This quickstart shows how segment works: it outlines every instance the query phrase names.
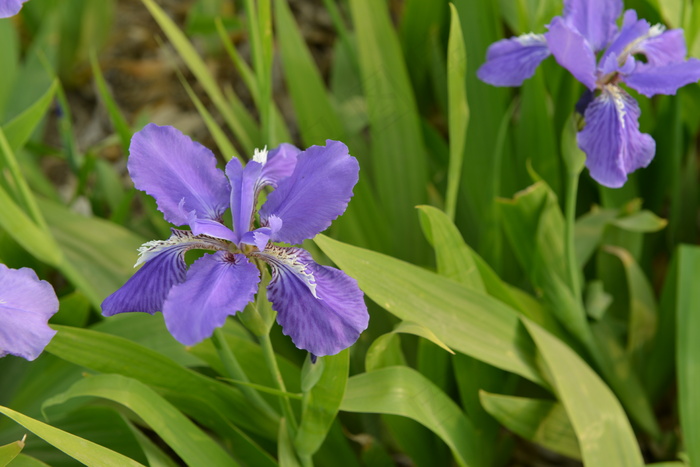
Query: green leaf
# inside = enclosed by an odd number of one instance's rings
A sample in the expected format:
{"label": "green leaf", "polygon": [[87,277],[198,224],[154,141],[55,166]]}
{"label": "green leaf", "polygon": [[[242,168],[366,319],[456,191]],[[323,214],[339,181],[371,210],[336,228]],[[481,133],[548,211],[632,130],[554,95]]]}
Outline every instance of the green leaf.
{"label": "green leaf", "polygon": [[697,389],[700,385],[700,341],[697,337],[697,333],[700,328],[700,317],[697,312],[700,307],[700,289],[698,285],[700,278],[700,247],[683,245],[679,249],[679,255],[677,295],[677,338],[676,349],[679,401],[679,411],[682,431],[685,442],[685,448],[691,465],[700,465],[700,445],[696,440],[700,439],[700,400],[697,396]]}
{"label": "green leaf", "polygon": [[90,59],[91,67],[99,95],[109,115],[113,127],[120,141],[123,154],[128,154],[131,138],[133,133],[117,104],[112,96],[99,64],[96,51],[93,49],[90,54]]}
{"label": "green leaf", "polygon": [[187,38],[177,26],[157,4],[154,0],[142,0],[154,18],[173,45],[185,63],[197,79],[198,83],[203,87],[217,109],[221,114],[246,152],[252,154],[256,144],[245,130],[240,120],[231,108],[206,65]]}
{"label": "green leaf", "polygon": [[403,321],[395,327],[393,332],[398,333],[403,333],[415,335],[424,338],[449,353],[454,354],[455,352],[453,351],[445,344],[429,329],[419,324],[407,321]]}
{"label": "green leaf", "polygon": [[446,214],[436,208],[429,206],[418,206],[423,228],[429,242],[433,247],[435,251],[438,272],[442,275],[462,284],[476,291],[481,291],[485,290],[484,282],[474,259],[475,254],[464,241],[459,231]]}
{"label": "green leaf", "polygon": [[87,465],[98,467],[104,467],[143,466],[139,463],[129,458],[96,444],[31,418],[5,407],[0,406],[0,412],[54,446],[80,462]]}
{"label": "green leaf", "polygon": [[645,233],[656,232],[666,227],[668,223],[668,221],[657,216],[652,212],[644,210],[634,213],[631,215],[614,220],[612,223],[618,227],[631,232],[641,232]]}
{"label": "green leaf", "polygon": [[533,352],[532,343],[523,332],[518,322],[516,311],[491,297],[468,289],[444,277],[391,257],[338,242],[319,234],[314,240],[329,258],[345,272],[356,279],[367,296],[388,311],[401,319],[417,323],[429,329],[449,347],[536,382],[542,381],[532,359]]}
{"label": "green leaf", "polygon": [[406,361],[401,348],[401,337],[394,332],[391,332],[380,336],[375,339],[368,349],[365,358],[365,371],[370,372],[382,368],[390,366],[396,366],[407,365]]}
{"label": "green leaf", "polygon": [[325,144],[325,139],[345,140],[343,127],[329,99],[322,77],[294,20],[288,4],[285,0],[275,0],[275,21],[278,36],[285,39],[277,42],[282,59],[285,76],[297,121],[304,145]]}
{"label": "green leaf", "polygon": [[[52,467],[47,464],[39,460],[29,456],[23,454],[19,454],[14,460],[10,467]],[[155,465],[150,467],[156,467]]]}
{"label": "green leaf", "polygon": [[302,407],[302,418],[294,442],[295,450],[301,458],[309,458],[318,450],[326,437],[337,415],[345,390],[348,378],[349,364],[349,352],[347,349],[337,355],[318,358],[323,361],[324,367],[319,379],[308,392],[305,392]]}
{"label": "green leaf", "polygon": [[410,418],[420,423],[438,435],[450,448],[458,464],[462,466],[482,466],[479,447],[475,444],[476,434],[475,429],[456,404],[433,384],[418,372],[406,367],[388,367],[349,378],[346,393],[341,406],[341,410],[351,412],[392,414]]}
{"label": "green leaf", "polygon": [[606,227],[617,217],[617,211],[613,209],[601,209],[595,206],[591,211],[581,216],[576,220],[575,229],[575,246],[577,263],[580,269],[584,267],[600,244]]}
{"label": "green leaf", "polygon": [[448,169],[448,184],[446,196],[446,212],[450,219],[454,219],[455,215],[458,191],[460,182],[469,117],[469,111],[466,88],[467,58],[459,15],[454,5],[450,4],[451,14],[451,22],[447,58],[448,93],[449,109],[448,118],[450,141],[450,161]]}
{"label": "green leaf", "polygon": [[76,397],[98,397],[108,399],[123,405],[133,411],[154,431],[189,465],[238,465],[227,453],[204,432],[172,405],[147,386],[137,380],[118,375],[99,375],[86,378],[75,383],[69,390],[46,401],[44,407],[63,404]]}
{"label": "green leaf", "polygon": [[484,409],[508,429],[522,437],[548,449],[578,460],[581,456],[576,435],[564,409],[561,404],[553,401],[499,395],[481,391],[480,399]]}
{"label": "green leaf", "polygon": [[597,375],[572,349],[531,321],[523,318],[523,322],[536,343],[557,395],[567,413],[578,439],[584,465],[607,465],[639,467],[643,465],[643,459],[635,435],[623,409],[613,393]]}
{"label": "green leaf", "polygon": [[428,169],[419,115],[401,50],[386,7],[371,0],[350,0],[350,9],[353,19],[358,46],[360,67],[364,92],[367,104],[372,142],[371,157],[379,200],[386,218],[385,222],[395,230],[403,233],[394,237],[392,252],[397,256],[405,258],[420,258],[424,249],[418,246],[422,244],[412,207],[426,201]]}
{"label": "green leaf", "polygon": [[23,147],[46,114],[52,102],[58,86],[58,81],[54,80],[49,88],[39,99],[23,112],[10,121],[3,126],[3,130],[7,137],[8,144],[13,151],[16,151]]}
{"label": "green leaf", "polygon": [[301,465],[296,457],[294,449],[294,445],[287,427],[286,419],[280,419],[278,439],[278,449],[279,467],[301,467]]}
{"label": "green leaf", "polygon": [[0,447],[0,466],[5,466],[7,465],[20,454],[25,445],[24,439],[17,441]]}

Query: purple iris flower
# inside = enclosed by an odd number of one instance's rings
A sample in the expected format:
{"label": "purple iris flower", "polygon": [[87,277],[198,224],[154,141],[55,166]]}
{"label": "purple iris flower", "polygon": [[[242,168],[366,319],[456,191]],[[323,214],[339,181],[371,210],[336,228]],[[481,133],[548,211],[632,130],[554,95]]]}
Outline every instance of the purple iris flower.
{"label": "purple iris flower", "polygon": [[[217,168],[214,153],[173,128],[150,124],[134,135],[131,143],[128,170],[137,188],[153,196],[166,220],[177,226],[189,225],[191,230],[173,229],[169,240],[148,242],[141,247],[138,263],[144,265],[124,286],[102,302],[103,315],[108,316],[124,312],[162,312],[169,332],[184,345],[193,345],[212,335],[215,328],[223,325],[228,315],[241,311],[257,292],[260,279],[258,267],[262,261],[270,265],[273,275],[266,292],[284,333],[291,337],[296,346],[316,356],[332,355],[352,345],[367,326],[369,317],[362,293],[356,281],[337,269],[317,264],[308,252],[299,247],[281,246],[272,242],[298,244],[324,230],[345,211],[359,174],[359,165],[343,143],[328,140],[325,146],[313,146],[304,151],[285,143],[271,151],[258,151],[245,167],[236,159],[229,161],[224,172]],[[183,256],[190,249],[215,251],[199,258],[188,269]],[[258,213],[256,200],[266,186],[273,188]],[[224,225],[223,216],[230,205],[234,229]]]}
{"label": "purple iris flower", "polygon": [[0,18],[7,18],[16,15],[21,9],[23,5],[27,0],[0,0]]}
{"label": "purple iris flower", "polygon": [[0,358],[10,354],[30,360],[36,359],[56,333],[47,324],[50,317],[58,311],[59,302],[53,288],[48,282],[40,280],[31,268],[12,269],[0,263]]}
{"label": "purple iris flower", "polygon": [[619,84],[624,83],[641,94],[650,97],[657,94],[675,94],[678,88],[700,80],[700,60],[693,58],[686,60],[686,48],[682,29],[665,30],[661,25],[651,26],[647,21],[638,19],[635,10],[628,10],[624,13],[622,26],[618,28],[616,21],[623,9],[622,0],[564,0],[563,16],[553,18],[545,34],[527,34],[496,42],[489,47],[486,61],[477,72],[479,79],[496,86],[517,86],[533,75],[538,65],[550,54],[595,96],[584,109],[585,128],[578,134],[578,145],[587,155],[586,164],[592,177],[604,186],[619,188],[626,182],[628,174],[650,163],[655,153],[655,141],[648,135],[640,132],[638,121],[640,110],[638,104]]}

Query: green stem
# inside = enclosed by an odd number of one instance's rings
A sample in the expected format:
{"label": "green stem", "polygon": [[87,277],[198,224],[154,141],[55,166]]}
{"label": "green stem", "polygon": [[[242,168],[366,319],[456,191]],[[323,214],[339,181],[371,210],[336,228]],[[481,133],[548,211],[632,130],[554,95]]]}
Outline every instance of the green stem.
{"label": "green stem", "polygon": [[[279,369],[269,334],[266,334],[259,337],[264,358],[278,389],[284,393],[287,392],[285,384]],[[280,405],[285,417],[289,424],[290,431],[293,439],[298,429],[298,425],[291,404],[290,399],[286,396],[280,396]]]}
{"label": "green stem", "polygon": [[[229,347],[221,328],[217,328],[214,332],[212,340],[216,349],[229,377],[233,379],[249,383],[250,381],[233,353]],[[278,420],[279,416],[276,412],[260,395],[256,390],[251,387],[240,385],[239,388],[244,395],[266,415],[270,417],[274,420]]]}
{"label": "green stem", "polygon": [[565,207],[566,252],[569,280],[574,296],[577,300],[581,300],[581,293],[580,278],[578,272],[578,264],[576,256],[575,243],[576,200],[578,187],[579,173],[569,173],[567,181]]}

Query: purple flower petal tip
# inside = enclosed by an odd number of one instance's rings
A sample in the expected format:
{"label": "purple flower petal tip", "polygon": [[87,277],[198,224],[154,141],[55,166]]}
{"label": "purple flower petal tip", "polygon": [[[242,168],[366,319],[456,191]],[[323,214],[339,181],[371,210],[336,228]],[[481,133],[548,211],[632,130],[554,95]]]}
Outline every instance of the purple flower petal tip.
{"label": "purple flower petal tip", "polygon": [[168,331],[182,344],[193,345],[211,336],[215,328],[223,326],[227,317],[244,309],[248,302],[252,301],[257,291],[259,280],[259,272],[256,266],[250,263],[244,255],[220,251],[202,257],[193,263],[188,271],[185,281],[173,287],[164,305],[163,312]]}
{"label": "purple flower petal tip", "polygon": [[0,263],[0,357],[10,354],[30,360],[37,358],[56,333],[48,325],[48,319],[58,311],[59,301],[51,285],[47,282],[39,279],[34,271],[28,268],[12,269]]}
{"label": "purple flower petal tip", "polygon": [[623,0],[565,0],[563,16],[569,26],[577,31],[582,36],[583,36],[593,51],[597,52],[605,48],[612,39],[617,29],[616,24],[617,18],[621,15],[623,7]]}
{"label": "purple flower petal tip", "polygon": [[548,46],[551,52],[559,64],[571,72],[574,77],[588,88],[592,90],[596,88],[596,58],[593,50],[586,40],[584,36],[575,29],[571,28],[562,17],[555,17],[549,25],[549,30],[545,35]]}
{"label": "purple flower petal tip", "polygon": [[477,77],[486,83],[496,86],[519,86],[527,79],[533,76],[540,63],[551,54],[543,35],[531,34],[526,34],[521,36],[501,40],[491,45],[487,52],[487,60],[477,71]]}
{"label": "purple flower petal tip", "polygon": [[354,344],[361,334],[368,326],[369,318],[362,291],[358,287],[357,282],[338,269],[318,265],[304,249],[272,247],[260,255],[272,266],[273,276],[268,288],[268,297],[278,314],[277,321],[282,327],[284,334],[290,336],[297,347],[317,356],[333,355]]}
{"label": "purple flower petal tip", "polygon": [[0,18],[7,18],[18,14],[21,9],[23,5],[27,0],[0,0]]}
{"label": "purple flower petal tip", "polygon": [[586,163],[591,175],[598,183],[611,188],[619,188],[626,182],[628,174],[649,164],[653,158],[655,151],[655,142],[648,134],[640,133],[638,121],[640,110],[635,100],[617,86],[610,85],[589,105],[585,113],[585,127],[578,135],[578,145],[587,155]]}
{"label": "purple flower petal tip", "polygon": [[280,182],[277,188],[268,197],[260,212],[261,221],[266,225],[273,215],[281,220],[281,227],[272,237],[272,241],[279,241],[294,244],[298,244],[314,236],[329,227],[332,221],[344,212],[353,194],[353,189],[359,178],[359,165],[356,159],[349,154],[347,146],[341,142],[328,140],[325,146],[313,146],[298,155],[295,169],[291,175]]}
{"label": "purple flower petal tip", "polygon": [[132,137],[127,167],[137,189],[144,191],[155,198],[159,208],[168,222],[178,226],[188,224],[188,212],[195,211],[196,218],[218,220],[228,207],[229,201],[229,184],[223,172],[216,167],[216,158],[210,150],[186,136],[173,127],[149,124]]}

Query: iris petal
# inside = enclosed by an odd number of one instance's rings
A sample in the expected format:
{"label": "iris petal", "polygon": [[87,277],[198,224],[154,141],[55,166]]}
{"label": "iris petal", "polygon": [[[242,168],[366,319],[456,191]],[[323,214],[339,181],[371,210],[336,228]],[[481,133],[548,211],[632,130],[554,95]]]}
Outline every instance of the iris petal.
{"label": "iris petal", "polygon": [[261,223],[268,226],[270,217],[275,216],[281,220],[281,226],[277,232],[273,232],[271,240],[296,244],[313,237],[330,226],[331,222],[344,212],[352,195],[352,191],[359,178],[359,165],[356,159],[349,155],[347,146],[340,142],[328,140],[326,146],[312,146],[297,156],[297,164],[292,175],[282,180],[276,189],[268,197],[260,211]]}
{"label": "iris petal", "polygon": [[646,56],[648,64],[654,66],[662,66],[676,63],[680,63],[685,60],[687,52],[683,30],[681,29],[672,29],[640,42],[635,48],[632,53],[641,53]]}
{"label": "iris petal", "polygon": [[596,58],[593,51],[582,34],[578,32],[567,25],[561,17],[555,17],[550,24],[549,30],[545,35],[549,49],[559,64],[571,72],[573,76],[591,90],[596,89]]}
{"label": "iris petal", "polygon": [[35,360],[56,333],[47,324],[50,317],[57,312],[59,305],[55,292],[48,282],[40,280],[34,271],[28,268],[11,269],[4,265],[0,264],[0,329],[0,357],[10,354],[22,357],[28,360]]}
{"label": "iris petal", "polygon": [[173,233],[169,240],[148,242],[140,248],[140,257],[137,265],[144,263],[142,267],[119,289],[104,300],[101,306],[103,316],[109,316],[124,312],[146,312],[152,314],[163,309],[163,304],[173,286],[185,280],[186,266],[184,259],[185,252],[191,249],[207,249],[212,250],[226,248],[222,244],[211,238],[194,236],[191,232],[172,229]]}
{"label": "iris petal", "polygon": [[27,0],[0,0],[0,18],[7,18],[16,15],[21,9],[23,5]]}
{"label": "iris petal", "polygon": [[593,51],[597,52],[603,49],[610,41],[614,35],[616,30],[616,20],[621,15],[623,7],[623,0],[564,0],[564,17],[567,23],[574,28],[586,39]]}
{"label": "iris petal", "polygon": [[230,200],[234,230],[236,237],[235,243],[240,242],[241,238],[250,230],[251,226],[253,213],[257,198],[256,188],[263,168],[263,163],[252,160],[248,162],[244,168],[237,159],[233,159],[226,165],[226,173],[229,179],[231,185]]}
{"label": "iris petal", "polygon": [[219,251],[213,254],[203,256],[191,265],[185,281],[173,287],[163,307],[163,313],[166,325],[170,333],[182,344],[193,345],[211,336],[215,328],[223,326],[227,317],[243,309],[254,298],[259,280],[259,272],[256,266],[248,262],[247,258],[243,255]]}
{"label": "iris petal", "polygon": [[228,181],[222,171],[216,168],[216,158],[210,150],[196,142],[172,127],[149,124],[134,135],[131,142],[128,169],[137,189],[144,191],[156,199],[158,206],[167,221],[175,225],[185,225],[188,221],[188,212],[195,211],[197,218],[218,220],[228,207],[229,195]]}
{"label": "iris petal", "polygon": [[361,332],[367,328],[369,317],[362,293],[356,281],[337,269],[316,264],[306,250],[299,248],[271,247],[258,255],[270,263],[272,270],[272,279],[268,287],[268,298],[272,303],[273,309],[278,312],[277,321],[282,327],[284,334],[290,336],[296,346],[317,356],[333,355],[355,343]]}
{"label": "iris petal", "polygon": [[293,172],[297,161],[297,157],[302,151],[293,145],[288,143],[283,143],[268,153],[267,160],[262,170],[258,184],[258,189],[264,186],[270,185],[276,188],[281,180],[290,176]]}
{"label": "iris petal", "polygon": [[585,127],[578,135],[578,145],[587,155],[586,163],[592,177],[601,184],[613,188],[621,187],[626,181],[628,174],[639,168],[648,166],[655,154],[655,142],[649,135],[640,133],[638,121],[640,110],[635,100],[616,85],[608,85],[603,88],[602,92],[588,107],[585,114]]}
{"label": "iris petal", "polygon": [[526,34],[518,37],[497,41],[490,46],[487,52],[487,61],[477,71],[478,78],[487,83],[496,86],[520,86],[524,80],[532,77],[541,62],[551,54],[543,35]]}
{"label": "iris petal", "polygon": [[682,63],[675,63],[663,66],[638,65],[635,71],[624,77],[624,82],[630,87],[642,94],[649,97],[658,94],[664,94],[671,95],[675,94],[678,89],[688,84],[694,83],[700,80],[700,60],[692,58]]}

